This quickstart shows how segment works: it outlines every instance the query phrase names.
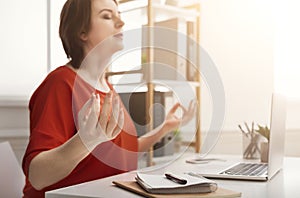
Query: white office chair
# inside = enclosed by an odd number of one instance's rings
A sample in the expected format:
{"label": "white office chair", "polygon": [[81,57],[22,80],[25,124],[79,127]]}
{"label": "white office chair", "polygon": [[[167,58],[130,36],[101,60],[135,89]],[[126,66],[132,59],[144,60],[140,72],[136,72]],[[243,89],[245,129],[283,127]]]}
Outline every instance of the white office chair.
{"label": "white office chair", "polygon": [[25,182],[25,177],[18,162],[14,153],[9,143],[7,142],[1,142],[0,145],[0,197],[14,198],[18,198],[22,197],[23,193],[22,192]]}

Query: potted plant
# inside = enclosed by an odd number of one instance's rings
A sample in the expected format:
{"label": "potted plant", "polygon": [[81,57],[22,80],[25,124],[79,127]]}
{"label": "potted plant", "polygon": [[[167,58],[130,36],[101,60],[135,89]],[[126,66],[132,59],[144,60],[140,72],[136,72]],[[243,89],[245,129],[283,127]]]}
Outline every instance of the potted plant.
{"label": "potted plant", "polygon": [[262,142],[261,143],[261,162],[268,162],[269,146],[270,132],[270,128],[269,130],[268,126],[262,126],[258,124],[258,129],[255,131],[258,132],[261,136],[265,137],[266,141]]}

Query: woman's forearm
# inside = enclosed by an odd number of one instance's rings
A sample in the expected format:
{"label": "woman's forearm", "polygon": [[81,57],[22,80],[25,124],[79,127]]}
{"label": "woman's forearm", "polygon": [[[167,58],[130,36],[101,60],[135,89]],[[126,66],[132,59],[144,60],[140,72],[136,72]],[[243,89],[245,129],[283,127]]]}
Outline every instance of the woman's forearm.
{"label": "woman's forearm", "polygon": [[76,134],[69,140],[65,143],[58,147],[50,150],[42,152],[33,158],[30,164],[29,169],[29,175],[28,177],[31,184],[35,189],[40,190],[57,182],[64,178],[71,173],[73,169],[77,166],[80,161],[86,157],[89,153],[89,151],[82,142],[78,134]]}
{"label": "woman's forearm", "polygon": [[149,150],[151,146],[152,146],[157,142],[169,132],[164,126],[165,125],[160,125],[160,126],[156,128],[142,136],[138,138],[138,151],[141,152],[145,152]]}

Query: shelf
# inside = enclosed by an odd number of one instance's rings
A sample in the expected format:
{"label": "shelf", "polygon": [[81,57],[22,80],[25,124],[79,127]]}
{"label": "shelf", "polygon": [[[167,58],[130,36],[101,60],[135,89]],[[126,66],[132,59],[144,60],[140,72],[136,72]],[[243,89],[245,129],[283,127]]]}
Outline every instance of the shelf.
{"label": "shelf", "polygon": [[195,87],[200,87],[200,82],[194,81],[189,81],[173,80],[165,80],[157,79],[153,79],[152,82],[154,84],[170,84],[170,85],[178,87],[183,86],[183,83],[188,83],[190,86]]}
{"label": "shelf", "polygon": [[142,72],[141,68],[140,70],[136,70],[124,71],[108,72],[106,72],[106,77],[109,77],[115,75],[120,75],[131,74],[142,73]]}
{"label": "shelf", "polygon": [[[183,98],[182,102],[184,103],[191,99],[190,94],[200,103],[200,89],[201,85],[200,78],[200,73],[194,70],[191,64],[183,58],[179,58],[176,54],[161,50],[155,50],[155,47],[151,47],[143,51],[139,54],[144,61],[141,70],[128,72],[124,71],[109,73],[109,76],[116,76],[116,79],[110,78],[114,82],[113,86],[118,93],[122,93],[145,92],[145,115],[150,115],[151,106],[155,103],[155,92],[163,92],[169,103],[171,104],[170,100],[179,96],[175,93],[180,93]],[[145,25],[161,27],[166,27],[166,29],[174,29],[178,32],[186,34],[188,38],[192,38],[199,42],[200,38],[200,4],[199,0],[186,0],[182,1],[176,0],[120,0],[119,9],[123,18],[126,18],[126,30],[139,29]],[[169,51],[177,51],[189,58],[195,61],[195,65],[200,65],[199,49],[193,47],[191,42],[179,40],[176,34],[173,38],[169,33],[160,32],[155,35],[156,31],[150,31],[147,29],[143,32],[141,44],[150,44],[156,46],[155,44],[165,44],[162,49],[169,49]],[[200,121],[200,105],[197,105],[196,110],[195,123],[196,131],[195,140],[191,143],[197,153],[200,153],[201,135],[200,127],[197,126]],[[147,128],[148,131],[153,130],[154,124],[152,116],[146,118]],[[154,152],[152,147],[149,151],[147,165],[149,166],[153,165],[152,160]],[[153,63],[159,63],[172,66],[172,71],[163,67],[159,67],[155,70]],[[134,76],[137,72],[141,76]],[[196,81],[187,81],[187,79]]]}
{"label": "shelf", "polygon": [[[179,87],[183,86],[184,83],[188,83],[190,87],[200,87],[200,82],[184,81],[168,80],[164,80],[154,79],[151,81],[153,85],[154,84],[155,88],[154,86],[155,91],[165,92],[169,92],[172,90],[170,90],[165,86],[163,85],[169,85],[169,87]],[[148,90],[147,86],[145,81],[138,83],[114,84],[113,85],[115,89],[118,93],[137,92],[147,92]]]}

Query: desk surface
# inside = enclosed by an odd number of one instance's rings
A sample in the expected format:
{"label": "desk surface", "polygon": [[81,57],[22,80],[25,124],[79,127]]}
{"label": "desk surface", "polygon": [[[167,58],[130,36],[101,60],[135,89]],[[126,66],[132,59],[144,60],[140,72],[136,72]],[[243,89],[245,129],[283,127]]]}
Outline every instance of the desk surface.
{"label": "desk surface", "polygon": [[[240,192],[242,192],[242,197],[249,198],[257,197],[261,198],[281,198],[300,197],[300,189],[299,185],[300,181],[300,158],[285,157],[283,170],[282,170],[269,181],[264,182],[227,180],[215,179],[219,186],[225,188]],[[140,196],[116,187],[112,183],[113,180],[123,180],[125,181],[134,180],[136,172],[130,172],[85,183],[60,189],[52,191],[46,192],[46,198],[64,198],[75,197],[79,198],[86,197],[120,197],[125,198],[140,197]],[[183,156],[170,163],[147,168],[147,169],[154,173],[163,173],[167,171],[176,173],[193,171],[201,168],[201,165],[191,164],[185,162],[186,159],[190,159],[193,155],[188,156]],[[240,157],[236,156],[226,156],[226,159],[240,160]]]}

